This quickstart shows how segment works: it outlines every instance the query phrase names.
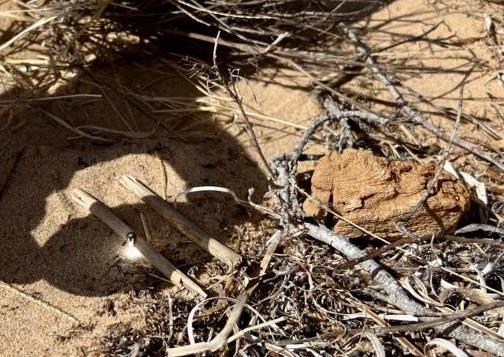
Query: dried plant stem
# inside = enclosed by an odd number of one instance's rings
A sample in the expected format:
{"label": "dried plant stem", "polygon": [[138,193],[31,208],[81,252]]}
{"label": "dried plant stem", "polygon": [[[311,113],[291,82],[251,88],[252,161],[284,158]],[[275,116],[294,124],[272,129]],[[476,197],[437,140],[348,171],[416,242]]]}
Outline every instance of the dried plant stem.
{"label": "dried plant stem", "polygon": [[284,321],[288,319],[284,316],[265,322],[252,326],[250,326],[238,332],[231,336],[227,339],[227,343],[230,343],[250,332],[253,331],[276,325],[276,324]]}
{"label": "dried plant stem", "polygon": [[207,252],[227,265],[231,269],[239,264],[241,260],[241,256],[204,231],[198,226],[192,222],[175,209],[165,200],[164,200],[143,183],[130,175],[125,175],[120,179],[120,183],[126,188],[151,207],[159,214],[176,227],[182,233]]}
{"label": "dried plant stem", "polygon": [[401,223],[410,220],[416,216],[420,212],[421,208],[425,205],[428,199],[432,196],[443,171],[444,166],[448,160],[451,152],[453,142],[460,123],[461,117],[463,110],[463,93],[464,86],[462,85],[460,89],[460,97],[456,120],[448,143],[448,147],[446,148],[445,153],[437,165],[437,167],[433,177],[427,184],[427,186],[419,200],[410,212],[404,215],[397,220]]}
{"label": "dried plant stem", "polygon": [[2,51],[7,48],[30,32],[52,21],[58,17],[56,16],[49,16],[51,17],[43,18],[41,19],[26,28],[11,38],[7,41],[0,45],[0,51]]}
{"label": "dried plant stem", "polygon": [[204,352],[214,352],[223,347],[227,343],[228,337],[232,331],[234,326],[238,321],[245,305],[247,298],[247,294],[242,294],[237,298],[237,302],[232,311],[222,331],[218,334],[209,342],[195,343],[197,344],[171,348],[167,349],[167,356],[171,357],[192,355]]}
{"label": "dried plant stem", "polygon": [[281,230],[277,230],[271,237],[267,246],[266,251],[262,259],[260,264],[259,271],[251,280],[247,289],[248,294],[251,295],[259,285],[261,281],[261,279],[265,274],[267,270],[275,252],[278,247],[281,240],[284,235]]}
{"label": "dried plant stem", "polygon": [[[404,337],[394,336],[394,339],[399,343],[406,349],[414,356],[424,356],[409,340]],[[368,308],[367,306],[363,306],[362,309],[366,315],[374,321],[380,326],[385,328],[391,326],[383,318],[379,316]]]}
{"label": "dried plant stem", "polygon": [[324,101],[324,106],[327,112],[315,118],[299,140],[293,153],[289,164],[290,168],[289,170],[291,175],[294,174],[297,167],[297,163],[310,139],[319,127],[320,128],[325,123],[329,121],[346,119],[355,120],[364,120],[370,124],[379,125],[386,125],[389,123],[389,119],[380,116],[371,112],[360,110],[340,110],[331,98],[329,98]]}
{"label": "dried plant stem", "polygon": [[242,101],[233,82],[230,87],[229,83],[222,77],[217,64],[217,50],[220,34],[220,30],[216,36],[214,45],[213,54],[213,61],[214,67],[220,80],[224,86],[229,96],[234,100],[237,105],[241,115],[245,123],[245,127],[251,139],[252,143],[260,158],[271,177],[275,177],[275,175],[259,144],[253,128],[248,116],[244,108]]}
{"label": "dried plant stem", "polygon": [[[360,267],[367,271],[380,286],[388,293],[391,303],[408,313],[419,313],[423,315],[427,314],[429,311],[415,301],[412,301],[396,280],[385,270],[377,263],[373,260],[368,260],[359,264]],[[365,255],[361,250],[353,245],[345,238],[336,234],[322,226],[318,226],[305,222],[305,226],[308,230],[308,235],[320,241],[330,245],[347,257],[353,259],[357,259]]]}
{"label": "dried plant stem", "polygon": [[480,306],[471,309],[460,311],[455,312],[447,316],[437,319],[411,324],[397,326],[393,326],[381,328],[376,330],[372,330],[372,332],[378,335],[390,333],[402,333],[406,332],[423,330],[433,328],[446,323],[474,316],[490,310],[496,309],[504,306],[504,301],[498,301]]}
{"label": "dried plant stem", "polygon": [[434,134],[446,142],[452,141],[454,145],[456,145],[491,163],[504,172],[504,164],[496,160],[488,153],[480,149],[476,145],[461,139],[451,138],[451,135],[443,131],[427,121],[421,115],[417,110],[409,105],[387,74],[382,71],[373,57],[369,48],[360,41],[354,31],[353,31],[343,24],[340,24],[340,27],[349,40],[353,43],[358,52],[363,56],[370,67],[372,72],[378,80],[382,82],[388,90],[393,99],[403,114],[414,123],[421,126],[425,129]]}
{"label": "dried plant stem", "polygon": [[[432,311],[424,307],[417,302],[411,299],[395,279],[377,263],[373,260],[368,260],[359,264],[387,294],[390,303],[408,313],[420,316],[426,316],[433,313]],[[468,344],[499,356],[504,356],[504,342],[490,337],[474,331],[464,326],[459,325],[458,321],[453,322],[449,322],[433,327],[439,332]],[[349,242],[346,238],[340,236],[323,226],[317,226],[306,222],[307,234],[313,238],[330,245],[348,258],[356,259],[364,255],[362,251]]]}
{"label": "dried plant stem", "polygon": [[80,137],[84,137],[89,139],[108,143],[113,142],[112,140],[104,138],[99,136],[93,135],[87,133],[82,130],[72,126],[67,122],[61,118],[47,111],[40,109],[39,110],[41,111],[47,116],[62,126],[73,132],[79,136]]}
{"label": "dried plant stem", "polygon": [[[135,238],[134,246],[141,252],[145,259],[164,274],[171,282],[177,286],[186,288],[194,294],[207,298],[207,293],[202,289],[191,279],[178,269],[162,255],[156,251],[143,239],[138,234]],[[72,197],[75,202],[93,214],[107,225],[118,235],[126,240],[128,234],[135,231],[112,212],[110,208],[86,192],[80,189],[76,189]]]}

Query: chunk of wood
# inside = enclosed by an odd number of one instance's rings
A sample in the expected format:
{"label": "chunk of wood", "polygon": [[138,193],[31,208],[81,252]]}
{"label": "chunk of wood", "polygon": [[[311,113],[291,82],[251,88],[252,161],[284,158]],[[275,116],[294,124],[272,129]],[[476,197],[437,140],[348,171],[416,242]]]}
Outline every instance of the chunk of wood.
{"label": "chunk of wood", "polygon": [[[375,156],[371,151],[348,149],[341,153],[331,153],[322,158],[316,166],[311,183],[312,195],[323,203],[329,205],[338,214],[359,226],[384,238],[395,239],[404,237],[393,224],[410,214],[422,200],[429,182],[434,176],[437,169],[434,164],[424,164],[402,161],[389,161],[384,158]],[[450,174],[442,172],[434,188],[433,192],[416,212],[403,223],[410,232],[420,236],[433,234],[450,233],[454,231],[461,216],[468,210],[470,203],[470,194],[463,184]],[[334,231],[349,238],[364,236],[361,230],[340,219],[334,226]],[[324,215],[322,208],[315,202],[307,200],[304,204],[304,209],[307,215],[322,219]]]}

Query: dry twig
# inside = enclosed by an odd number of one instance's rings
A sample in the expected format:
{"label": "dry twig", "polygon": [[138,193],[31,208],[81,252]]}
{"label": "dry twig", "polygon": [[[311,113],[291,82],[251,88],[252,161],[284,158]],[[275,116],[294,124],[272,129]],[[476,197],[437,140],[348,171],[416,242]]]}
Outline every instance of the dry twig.
{"label": "dry twig", "polygon": [[168,202],[164,200],[139,180],[127,174],[120,179],[120,183],[148,205],[152,207],[155,211],[172,224],[182,233],[207,252],[227,265],[231,270],[241,262],[241,256],[229,248],[204,231],[172,207]]}
{"label": "dry twig", "polygon": [[[208,294],[202,289],[191,279],[178,269],[163,256],[148,245],[146,241],[139,236],[135,234],[134,239],[133,246],[140,251],[147,261],[163,273],[175,285],[186,288],[194,294],[205,298]],[[75,202],[88,211],[92,213],[101,220],[108,226],[118,235],[127,241],[134,231],[124,222],[118,217],[103,203],[81,189],[76,189],[72,197]]]}
{"label": "dry twig", "polygon": [[209,342],[203,342],[180,347],[175,347],[167,349],[167,355],[171,357],[180,356],[192,355],[205,352],[214,352],[220,349],[228,342],[228,338],[234,326],[239,320],[247,299],[247,295],[244,294],[238,297],[237,302],[232,311],[222,331],[218,334]]}
{"label": "dry twig", "polygon": [[[389,302],[406,312],[416,315],[423,316],[428,315],[431,311],[410,298],[395,279],[386,271],[373,260],[369,260],[359,264],[387,294]],[[465,343],[471,345],[499,356],[504,356],[504,341],[500,341],[486,336],[453,322],[448,322],[434,327],[439,333],[444,333]],[[330,245],[341,253],[350,258],[359,258],[365,254],[344,238],[327,229],[327,228],[306,223],[305,225],[308,230],[308,235],[320,241]]]}
{"label": "dry twig", "polygon": [[451,138],[451,136],[424,119],[418,111],[409,105],[396,87],[392,79],[380,69],[369,48],[362,43],[358,38],[355,32],[342,23],[339,26],[347,37],[355,46],[357,50],[364,58],[369,65],[373,73],[386,87],[399,108],[406,118],[410,120],[414,123],[421,126],[446,142],[451,142],[456,145],[493,164],[502,171],[504,171],[504,164],[494,158],[488,153],[482,150],[475,145],[459,138]]}

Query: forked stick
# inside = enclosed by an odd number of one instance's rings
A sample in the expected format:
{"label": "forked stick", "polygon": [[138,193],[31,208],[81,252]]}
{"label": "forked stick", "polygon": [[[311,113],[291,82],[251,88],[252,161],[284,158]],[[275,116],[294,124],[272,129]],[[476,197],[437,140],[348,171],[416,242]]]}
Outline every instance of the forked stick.
{"label": "forked stick", "polygon": [[223,329],[209,342],[204,342],[178,347],[169,348],[166,354],[170,357],[193,355],[205,352],[214,352],[223,347],[227,342],[228,337],[232,331],[234,326],[239,320],[247,299],[247,294],[242,294],[237,298],[237,302],[232,311]]}
{"label": "forked stick", "polygon": [[241,256],[211,236],[180,213],[143,183],[130,175],[125,175],[120,179],[120,183],[126,188],[132,192],[155,210],[159,214],[172,224],[182,233],[207,252],[229,266],[230,270],[241,262]]}
{"label": "forked stick", "polygon": [[[163,273],[174,285],[186,288],[194,294],[199,295],[206,299],[207,293],[192,280],[177,268],[162,255],[153,249],[144,239],[139,236],[135,235],[133,246],[137,248],[142,254],[146,260]],[[76,189],[73,193],[72,198],[75,202],[93,214],[107,225],[117,234],[127,241],[130,235],[134,233],[133,229],[113,213],[110,208],[86,192],[80,189]]]}

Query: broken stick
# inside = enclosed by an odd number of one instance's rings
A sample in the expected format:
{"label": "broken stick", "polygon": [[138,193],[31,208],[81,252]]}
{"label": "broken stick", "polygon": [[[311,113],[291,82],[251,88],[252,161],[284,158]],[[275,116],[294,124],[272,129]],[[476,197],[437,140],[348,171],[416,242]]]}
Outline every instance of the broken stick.
{"label": "broken stick", "polygon": [[[86,192],[80,189],[76,189],[73,193],[72,198],[75,202],[93,214],[111,228],[114,232],[127,241],[129,241],[141,252],[145,259],[164,274],[175,286],[184,287],[196,295],[199,295],[206,299],[207,293],[192,280],[177,268],[161,254],[156,251],[141,237],[134,234],[133,229],[113,213],[110,208]],[[133,234],[134,240],[130,241]]]}
{"label": "broken stick", "polygon": [[232,331],[234,326],[239,320],[247,299],[247,294],[242,294],[237,299],[236,304],[232,310],[227,322],[221,332],[216,335],[210,342],[202,342],[190,345],[170,348],[167,351],[167,355],[171,357],[193,355],[209,351],[214,352],[218,350],[228,343],[228,337]]}
{"label": "broken stick", "polygon": [[120,183],[126,188],[132,192],[155,210],[159,214],[172,224],[182,233],[207,252],[227,265],[232,270],[241,260],[241,256],[211,236],[180,213],[143,183],[130,175],[125,175],[120,179]]}

